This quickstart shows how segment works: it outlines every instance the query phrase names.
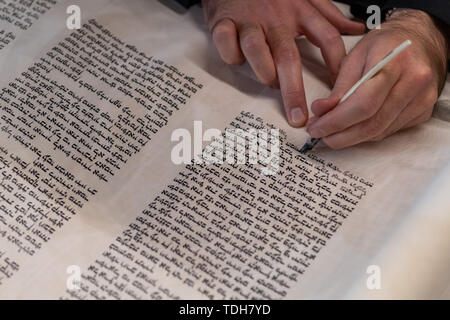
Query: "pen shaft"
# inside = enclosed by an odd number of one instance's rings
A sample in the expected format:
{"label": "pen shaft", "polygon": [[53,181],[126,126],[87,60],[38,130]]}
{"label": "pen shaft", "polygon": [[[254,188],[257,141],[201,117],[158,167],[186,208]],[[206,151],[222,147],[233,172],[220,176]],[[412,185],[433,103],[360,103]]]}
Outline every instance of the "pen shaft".
{"label": "pen shaft", "polygon": [[[400,45],[392,51],[382,60],[363,76],[340,100],[339,103],[340,104],[344,102],[364,83],[372,78],[383,68],[392,60],[404,50],[412,44],[411,40],[406,40]],[[306,144],[302,147],[301,151],[304,153],[312,149],[320,142],[321,138],[310,138]]]}
{"label": "pen shaft", "polygon": [[391,52],[382,60],[362,77],[342,98],[339,103],[343,103],[346,100],[364,83],[372,78],[381,70],[392,60],[404,50],[413,43],[409,40],[408,39]]}

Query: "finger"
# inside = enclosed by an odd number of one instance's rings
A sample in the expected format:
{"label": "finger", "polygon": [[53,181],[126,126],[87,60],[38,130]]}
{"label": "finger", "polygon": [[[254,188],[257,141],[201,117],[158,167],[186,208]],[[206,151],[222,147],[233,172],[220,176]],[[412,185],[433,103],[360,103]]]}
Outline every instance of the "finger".
{"label": "finger", "polygon": [[328,0],[310,0],[314,7],[324,16],[342,33],[352,35],[357,35],[362,34],[366,31],[366,26],[362,23],[352,21],[344,16],[340,10],[333,4]]}
{"label": "finger", "polygon": [[409,122],[405,125],[391,134],[392,134],[400,130],[411,128],[426,122],[430,120],[432,116],[432,112],[428,111],[427,111],[422,114]]}
{"label": "finger", "polygon": [[324,142],[333,149],[340,149],[361,143],[367,141],[378,141],[384,137],[389,127],[395,122],[396,122],[400,114],[405,110],[412,99],[410,96],[411,87],[404,84],[397,84],[390,92],[386,100],[381,108],[374,116],[367,120],[357,124],[341,132],[329,136],[324,139]]}
{"label": "finger", "polygon": [[324,99],[319,99],[313,102],[311,107],[312,111],[316,116],[320,117],[334,108],[335,108],[341,99],[350,88],[362,78],[367,55],[365,47],[355,47],[344,60],[335,84],[329,97]]}
{"label": "finger", "polygon": [[[340,104],[335,108],[321,117],[321,118],[308,128],[308,132],[315,138],[321,138],[338,133],[359,123],[369,119],[377,113],[382,107],[391,90],[397,82],[398,78],[382,72],[359,87],[359,89],[344,102]],[[348,140],[347,135],[341,135],[344,140]]]}
{"label": "finger", "polygon": [[304,126],[308,118],[308,112],[302,74],[301,58],[293,36],[280,29],[274,28],[268,30],[268,40],[274,58],[286,113],[289,124],[294,127],[299,127]]}
{"label": "finger", "polygon": [[374,141],[380,141],[400,131],[417,126],[426,122],[429,121],[432,115],[432,112],[426,111],[421,114],[407,123],[406,124],[400,119],[396,120],[392,125],[386,132],[386,133],[375,138]]}
{"label": "finger", "polygon": [[312,6],[305,6],[299,12],[299,17],[301,30],[312,43],[320,48],[325,62],[330,72],[333,84],[339,72],[340,66],[342,61],[346,55],[346,51],[343,40],[338,30],[325,18],[321,15],[319,11]]}
{"label": "finger", "polygon": [[228,19],[222,19],[213,27],[212,31],[212,35],[213,41],[223,61],[229,64],[242,64],[245,60],[244,56],[241,51],[239,46],[238,35],[235,24],[232,20]]}
{"label": "finger", "polygon": [[[353,127],[341,133],[323,139],[325,144],[329,145],[332,149],[340,149],[361,143],[367,141],[379,141],[387,137],[400,130],[408,128],[424,122],[430,119],[432,115],[433,108],[438,96],[436,90],[428,90],[428,94],[420,94],[407,102],[405,107],[401,108],[400,113],[396,105],[402,101],[402,92],[405,94],[411,90],[410,85],[403,88],[400,87],[392,97],[390,102],[385,104],[382,109],[372,119]],[[421,88],[417,88],[417,92],[421,92]]]}
{"label": "finger", "polygon": [[239,32],[240,40],[240,45],[247,60],[258,78],[262,83],[275,88],[277,81],[277,75],[271,52],[266,40],[265,34],[259,26],[253,25],[243,25]]}
{"label": "finger", "polygon": [[310,117],[307,123],[308,127],[309,126],[316,122],[316,120],[317,122],[319,118],[315,116],[311,117]]}
{"label": "finger", "polygon": [[412,100],[405,109],[401,112],[397,118],[388,128],[384,134],[375,140],[379,140],[391,135],[403,129],[409,128],[417,125],[427,121],[431,118],[434,106],[437,100],[437,93],[430,92],[429,94],[421,97],[421,98]]}

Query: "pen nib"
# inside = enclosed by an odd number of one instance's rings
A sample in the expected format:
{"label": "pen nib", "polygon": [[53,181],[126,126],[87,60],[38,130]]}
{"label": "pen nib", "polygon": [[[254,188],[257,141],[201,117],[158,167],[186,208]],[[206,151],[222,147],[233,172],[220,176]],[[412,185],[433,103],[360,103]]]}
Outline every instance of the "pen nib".
{"label": "pen nib", "polygon": [[305,154],[309,151],[311,150],[311,148],[310,144],[307,143],[301,148],[300,153]]}
{"label": "pen nib", "polygon": [[300,151],[300,153],[305,154],[309,151],[310,151],[318,144],[321,139],[314,138],[310,138],[303,146]]}

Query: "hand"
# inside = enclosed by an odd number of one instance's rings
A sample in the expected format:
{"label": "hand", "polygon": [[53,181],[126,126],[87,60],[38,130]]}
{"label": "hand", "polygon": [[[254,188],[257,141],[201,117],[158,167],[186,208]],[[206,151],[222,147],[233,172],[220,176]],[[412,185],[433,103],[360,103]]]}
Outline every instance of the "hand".
{"label": "hand", "polygon": [[362,34],[366,28],[363,24],[350,21],[328,0],[203,0],[203,5],[213,40],[223,60],[230,64],[242,64],[246,59],[261,82],[272,87],[280,87],[287,116],[289,123],[295,127],[303,126],[308,118],[308,113],[302,77],[302,69],[300,56],[295,41],[296,37],[304,35],[315,45],[321,48],[322,54],[331,74],[332,79],[335,79],[339,71],[339,67],[346,53],[340,33],[355,34]]}
{"label": "hand", "polygon": [[[360,41],[344,60],[334,88],[329,98],[315,101],[312,106],[312,112],[317,116],[309,121],[307,130],[313,138],[323,138],[324,143],[334,149],[340,149],[368,141],[378,141],[402,129],[414,126],[430,119],[440,91],[444,85],[447,72],[447,40],[430,16],[423,12],[414,10],[402,10],[392,16],[392,20],[382,25],[381,30],[373,30]],[[398,56],[373,78],[364,84],[342,104],[337,105],[342,96],[365,74],[388,54],[392,50],[408,38],[414,43]]]}

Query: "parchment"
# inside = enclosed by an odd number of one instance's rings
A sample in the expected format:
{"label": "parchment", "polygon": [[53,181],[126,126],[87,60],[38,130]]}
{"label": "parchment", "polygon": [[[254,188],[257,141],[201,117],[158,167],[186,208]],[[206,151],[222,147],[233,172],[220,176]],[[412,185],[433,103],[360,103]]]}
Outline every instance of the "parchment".
{"label": "parchment", "polygon": [[[85,270],[145,207],[183,168],[170,162],[170,154],[173,144],[170,140],[172,130],[183,127],[193,132],[194,120],[202,120],[205,128],[223,129],[243,110],[251,112],[286,132],[289,142],[300,147],[308,137],[304,129],[295,129],[288,126],[283,113],[279,91],[267,88],[257,82],[248,65],[240,67],[230,67],[221,62],[211,42],[199,6],[182,14],[174,12],[158,1],[136,0],[106,1],[78,1],[83,13],[83,21],[93,18],[126,42],[132,44],[150,56],[156,56],[198,79],[204,86],[186,106],[172,116],[168,125],[161,129],[153,140],[106,184],[97,184],[99,193],[33,257],[20,258],[21,270],[0,287],[0,298],[35,298],[54,299],[65,295],[68,265],[77,265]],[[449,266],[447,247],[450,221],[447,202],[449,172],[445,169],[450,162],[450,127],[448,122],[435,118],[425,124],[399,133],[381,142],[364,144],[336,152],[323,147],[315,151],[320,157],[373,182],[374,186],[325,247],[295,287],[288,292],[287,298],[364,298],[368,297],[411,298],[425,298],[444,297],[448,286],[448,277],[445,272]],[[0,53],[2,72],[0,86],[5,87],[9,81],[72,32],[65,28],[65,10],[70,1],[61,1],[55,8]],[[326,96],[330,91],[326,71],[319,57],[319,51],[302,38],[298,42],[303,57],[305,86],[308,103],[317,98]],[[369,265],[380,265],[382,288],[373,292],[366,287],[367,269]],[[6,240],[0,238],[0,247],[7,252],[12,252],[12,247]],[[2,138],[2,144],[20,152],[20,147]],[[357,41],[358,37],[344,37],[349,48]],[[442,98],[450,98],[448,85]],[[188,298],[197,298],[189,293]]]}

